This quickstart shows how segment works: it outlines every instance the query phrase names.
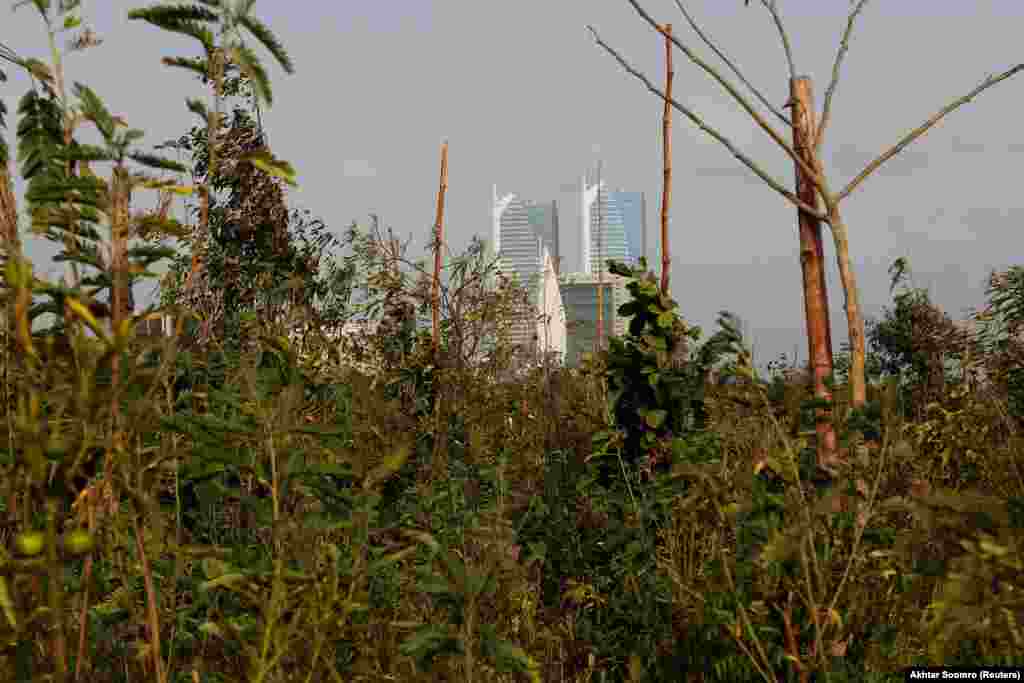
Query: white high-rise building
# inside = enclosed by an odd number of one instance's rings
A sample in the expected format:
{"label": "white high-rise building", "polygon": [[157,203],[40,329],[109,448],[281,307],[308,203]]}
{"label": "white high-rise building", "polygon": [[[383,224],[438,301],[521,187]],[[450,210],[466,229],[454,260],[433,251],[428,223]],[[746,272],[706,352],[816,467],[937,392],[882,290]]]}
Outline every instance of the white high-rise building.
{"label": "white high-rise building", "polygon": [[584,176],[581,180],[581,261],[583,273],[589,275],[598,275],[601,270],[607,273],[607,260],[613,260],[624,262],[631,261],[626,229],[618,199],[619,193],[609,191],[604,181]]}
{"label": "white high-rise building", "polygon": [[648,241],[646,218],[646,197],[644,192],[631,192],[620,189],[609,193],[609,204],[614,204],[623,222],[628,254],[626,260],[628,264],[634,266],[638,265],[640,257],[647,257]]}
{"label": "white high-rise building", "polygon": [[515,278],[528,289],[534,305],[533,310],[528,311],[513,332],[513,342],[529,353],[556,354],[560,359],[565,353],[565,316],[558,285],[559,255],[557,206],[554,202],[542,204],[525,200],[515,194],[499,195],[495,184],[492,205],[492,248],[498,257],[502,272]]}

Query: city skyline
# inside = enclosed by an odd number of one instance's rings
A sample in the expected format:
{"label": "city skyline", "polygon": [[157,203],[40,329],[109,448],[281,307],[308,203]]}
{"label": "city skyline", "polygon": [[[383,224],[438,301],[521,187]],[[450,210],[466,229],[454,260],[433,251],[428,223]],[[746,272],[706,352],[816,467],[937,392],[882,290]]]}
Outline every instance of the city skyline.
{"label": "city skyline", "polygon": [[[256,14],[274,29],[296,63],[294,76],[268,63],[275,99],[261,114],[275,156],[295,164],[300,188],[289,190],[289,206],[313,211],[336,234],[374,214],[403,237],[412,236],[410,254],[427,253],[436,209],[438,144],[449,139],[449,186],[445,209],[445,237],[452,253],[460,253],[481,228],[482,201],[494,182],[530,197],[557,199],[561,226],[561,271],[579,270],[578,173],[599,158],[606,160],[608,186],[647,191],[648,258],[655,267],[661,196],[663,103],[598,47],[585,27],[588,23],[657,85],[664,79],[664,40],[625,2],[446,3],[422,0],[416,2],[323,4],[314,13],[288,3],[257,3]],[[962,107],[880,169],[845,203],[851,254],[866,318],[892,305],[887,269],[896,258],[909,256],[916,280],[954,319],[983,304],[988,273],[1014,264],[1024,206],[1016,186],[1024,145],[1015,117],[1024,84],[1019,75]],[[682,317],[711,333],[719,310],[731,310],[748,319],[759,353],[766,361],[797,346],[802,360],[807,356],[795,210],[687,118],[673,112],[673,181],[670,231],[672,291]],[[969,3],[908,1],[870,4],[853,34],[822,155],[824,170],[838,187],[857,175],[871,160],[944,106],[1020,59],[1018,31],[1024,10],[1020,0],[985,0]],[[82,18],[105,42],[67,60],[67,83],[86,82],[113,112],[144,132],[143,147],[185,135],[194,123],[184,98],[210,98],[194,77],[159,63],[167,54],[195,54],[186,39],[165,36],[125,17],[134,0],[83,3]],[[693,16],[776,107],[789,96],[787,63],[766,13],[737,3],[693,3]],[[791,186],[793,164],[718,84],[676,52],[678,98],[772,175]],[[816,110],[821,110],[849,4],[788,0],[784,8],[797,69],[813,79]],[[46,36],[36,13],[25,9],[4,17],[8,47],[19,55],[49,59]],[[840,348],[847,336],[842,293],[832,243],[827,241],[826,262],[834,347]],[[679,40],[712,63],[714,59],[673,6],[644,3],[658,22],[677,22]],[[18,100],[31,86],[29,77],[15,69],[0,91],[10,113],[8,141],[13,141]],[[63,269],[47,241],[31,237],[25,245],[41,276],[58,277]],[[144,96],[122,86],[126,81],[157,83]],[[139,304],[151,301],[152,280],[136,291]],[[151,207],[156,196],[139,192],[138,208]],[[20,204],[26,185],[18,176],[14,188]],[[906,35],[926,36],[907,51]],[[434,102],[410,115],[410,102]],[[479,31],[481,25],[500,25],[501,32]]]}
{"label": "city skyline", "polygon": [[[559,269],[561,239],[558,202],[527,199],[513,192],[499,195],[497,183],[492,187],[492,209],[491,252],[497,257],[502,271],[514,274],[528,289],[537,309],[538,324],[535,338],[531,339],[532,327],[526,319],[514,328],[513,342],[521,347],[535,340],[545,350],[558,350],[567,364],[574,365],[583,350],[593,350],[597,337],[598,290],[601,279],[605,280],[604,313],[604,336],[625,334],[627,322],[619,318],[617,309],[627,298],[624,280],[608,273],[606,262],[612,259],[634,266],[645,253],[647,239],[644,215],[645,193],[621,189],[611,190],[600,176],[600,168],[590,168],[582,177],[579,183],[581,271],[566,271]],[[557,284],[557,296],[547,282],[552,274]],[[552,349],[550,339],[565,339],[556,349]],[[551,273],[547,271],[547,259],[552,260]]]}

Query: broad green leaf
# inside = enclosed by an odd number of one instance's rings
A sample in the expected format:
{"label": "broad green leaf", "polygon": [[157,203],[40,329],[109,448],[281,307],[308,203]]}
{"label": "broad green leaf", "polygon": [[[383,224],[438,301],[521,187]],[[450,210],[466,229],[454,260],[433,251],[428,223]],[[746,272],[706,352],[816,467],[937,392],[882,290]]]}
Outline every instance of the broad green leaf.
{"label": "broad green leaf", "polygon": [[646,424],[653,429],[659,429],[662,425],[667,417],[667,411],[662,409],[657,409],[653,410],[648,410],[643,417]]}
{"label": "broad green leaf", "polygon": [[377,571],[391,564],[399,562],[403,559],[417,550],[417,546],[411,546],[406,548],[386,555],[372,562],[368,566],[367,571],[371,576]]}
{"label": "broad green leaf", "polygon": [[385,457],[382,463],[376,467],[367,474],[364,485],[365,488],[371,488],[378,483],[383,481],[390,477],[400,469],[409,458],[412,450],[410,444],[402,444],[394,447],[394,453]]}
{"label": "broad green leaf", "polygon": [[0,604],[12,630],[18,631],[18,623],[14,609],[14,604],[12,600],[7,581],[7,577],[0,575]]}
{"label": "broad green leaf", "polygon": [[199,631],[202,633],[215,636],[221,639],[225,638],[223,631],[216,623],[210,621],[206,621],[199,626]]}
{"label": "broad green leaf", "polygon": [[166,170],[181,173],[189,172],[186,166],[175,161],[147,153],[134,152],[126,155],[131,159],[140,164],[152,168],[162,170]]}
{"label": "broad green leaf", "polygon": [[297,187],[295,170],[289,162],[277,159],[272,153],[267,150],[263,149],[247,153],[239,157],[239,161],[247,161],[251,163],[259,169],[272,176],[281,178],[291,186]]}
{"label": "broad green leaf", "polygon": [[68,306],[79,316],[84,320],[90,329],[106,343],[111,343],[106,332],[89,310],[79,301],[72,297],[68,297],[65,301]]}
{"label": "broad green leaf", "polygon": [[172,180],[164,179],[155,179],[151,178],[143,181],[140,186],[150,189],[155,189],[174,193],[180,195],[186,196],[194,194],[196,190],[195,186],[187,185],[179,185]]}
{"label": "broad green leaf", "polygon": [[212,589],[222,587],[230,589],[245,583],[249,579],[245,574],[237,573],[232,573],[219,576],[215,579],[201,583],[199,587],[200,591],[207,592]]}

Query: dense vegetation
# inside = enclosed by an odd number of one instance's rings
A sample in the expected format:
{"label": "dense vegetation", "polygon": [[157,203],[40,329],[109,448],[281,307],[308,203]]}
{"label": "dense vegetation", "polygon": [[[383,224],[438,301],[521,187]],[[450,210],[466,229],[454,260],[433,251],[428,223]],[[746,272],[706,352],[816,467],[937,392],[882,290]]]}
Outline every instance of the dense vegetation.
{"label": "dense vegetation", "polygon": [[[781,358],[764,377],[753,368],[734,316],[722,313],[719,330],[704,340],[645,268],[609,267],[630,280],[629,331],[575,370],[522,360],[510,349],[509,332],[526,293],[500,277],[479,242],[445,265],[440,346],[428,332],[432,275],[377,223],[336,236],[306,211],[288,210],[281,184],[291,167],[270,155],[256,111],[270,99],[267,76],[252,50],[227,39],[244,27],[285,66],[284,50],[257,19],[205,2],[131,16],[198,39],[206,58],[173,60],[215,90],[216,111],[189,100],[204,121],[172,144],[189,155],[189,168],[131,147],[140,138],[79,83],[72,105],[56,63],[11,59],[36,79],[18,106],[18,159],[35,230],[63,244],[62,256],[85,273],[75,282],[51,283],[34,276],[16,235],[5,235],[3,292],[6,309],[0,466],[0,681],[227,681],[883,681],[912,664],[1024,664],[1024,342],[1024,267],[992,275],[987,305],[970,331],[955,326],[922,290],[908,286],[905,260],[894,265],[894,305],[868,325],[870,400],[864,410],[851,411],[839,357],[832,412],[843,458],[827,469],[816,462],[812,390]],[[139,312],[124,291],[160,259],[172,260],[159,307]],[[78,30],[74,4],[34,1],[46,23]],[[172,313],[179,324],[172,337],[136,335],[137,323],[152,313]],[[166,210],[175,192],[199,195],[194,228],[176,222]],[[156,212],[128,213],[132,187],[160,190],[163,201]],[[192,175],[188,187],[129,170],[129,163]],[[353,318],[375,322],[340,345],[329,334]],[[94,123],[106,146],[76,143],[74,125]],[[89,167],[110,164],[109,180]]]}

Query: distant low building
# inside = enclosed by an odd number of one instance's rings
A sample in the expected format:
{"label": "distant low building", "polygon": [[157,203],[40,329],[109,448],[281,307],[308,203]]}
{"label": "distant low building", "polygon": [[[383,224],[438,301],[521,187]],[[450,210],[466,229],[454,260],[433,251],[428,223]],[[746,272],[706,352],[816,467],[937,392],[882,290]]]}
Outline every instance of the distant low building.
{"label": "distant low building", "polygon": [[602,277],[587,274],[573,273],[564,275],[558,280],[566,312],[567,341],[564,364],[571,367],[578,365],[583,354],[595,351],[598,337],[598,292],[603,288],[602,336],[606,347],[608,336],[624,336],[628,329],[628,319],[618,314],[618,309],[630,299],[626,288],[627,278],[608,274]]}

